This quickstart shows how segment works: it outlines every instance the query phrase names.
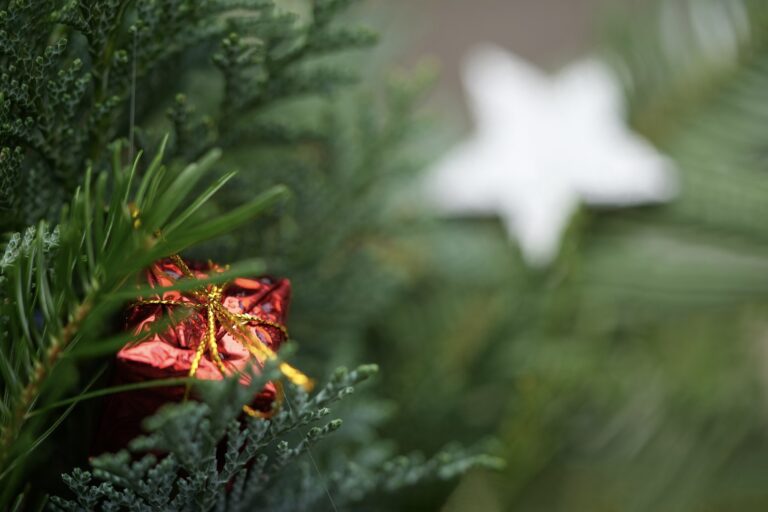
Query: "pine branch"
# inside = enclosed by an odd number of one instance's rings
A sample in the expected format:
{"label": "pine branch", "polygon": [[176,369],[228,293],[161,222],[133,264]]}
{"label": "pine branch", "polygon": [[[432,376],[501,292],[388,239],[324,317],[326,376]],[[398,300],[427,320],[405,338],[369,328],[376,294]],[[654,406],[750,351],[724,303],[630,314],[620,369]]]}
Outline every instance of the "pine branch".
{"label": "pine branch", "polygon": [[[640,302],[653,303],[660,301],[696,308],[717,303],[732,306],[766,297],[766,285],[752,278],[764,265],[766,234],[763,220],[768,212],[765,200],[768,191],[765,129],[768,113],[762,107],[768,100],[768,5],[761,1],[741,0],[731,2],[674,0],[661,3],[635,29],[618,36],[610,49],[624,82],[630,104],[630,120],[635,128],[651,138],[674,159],[680,174],[680,197],[662,210],[624,215],[625,225],[617,229],[606,222],[601,234],[615,237],[611,247],[628,255],[623,259],[611,254],[611,265],[600,252],[590,257],[586,271],[596,297],[632,293]],[[663,250],[668,256],[663,262],[651,261],[645,255]]]}
{"label": "pine branch", "polygon": [[[32,405],[42,408],[53,396],[51,392],[57,366],[76,344],[82,350],[96,344],[104,319],[124,301],[143,291],[131,286],[131,278],[158,257],[180,251],[186,247],[228,231],[250,220],[285,194],[278,186],[229,214],[201,223],[196,213],[230,175],[209,187],[194,200],[189,197],[194,186],[209,172],[217,157],[216,152],[176,173],[163,166],[161,151],[145,171],[141,180],[136,176],[139,159],[130,168],[119,165],[121,148],[119,144],[114,147],[113,185],[107,189],[107,173],[101,173],[95,180],[89,174],[56,228],[58,235],[55,245],[46,250],[45,237],[48,232],[45,222],[39,225],[32,242],[3,258],[0,292],[5,299],[0,306],[5,341],[0,346],[0,366],[3,370],[3,397],[0,409],[0,479],[6,478],[25,453],[25,443],[19,441]],[[160,190],[172,192],[168,195],[158,194]],[[26,432],[25,439],[34,433]]]}
{"label": "pine branch", "polygon": [[[152,510],[201,510],[243,511],[265,508],[269,510],[322,510],[329,506],[324,473],[316,473],[303,464],[311,450],[342,426],[340,420],[325,421],[330,412],[328,406],[349,396],[353,388],[376,373],[376,366],[362,366],[352,372],[340,368],[325,386],[313,396],[287,382],[285,405],[270,420],[242,419],[240,409],[267,380],[278,376],[275,361],[246,388],[235,379],[229,379],[221,383],[201,383],[203,403],[187,403],[167,406],[145,422],[149,435],[132,442],[130,448],[134,458],[126,451],[100,456],[92,461],[93,472],[77,470],[63,478],[76,496],[76,502],[54,497],[53,502],[60,510],[77,510],[81,507],[125,510],[147,507]],[[333,505],[348,511],[365,496],[378,489],[391,490],[416,483],[432,477],[451,478],[475,466],[498,467],[497,461],[488,457],[472,456],[453,451],[451,456],[447,452],[424,462],[419,457],[401,458],[374,468],[355,465],[333,473],[331,480]],[[304,477],[296,479],[296,472],[287,470],[298,466]],[[160,461],[153,455],[135,456],[146,453],[163,454]],[[290,440],[298,432],[298,442]]]}
{"label": "pine branch", "polygon": [[[219,109],[205,112],[204,118],[173,116],[176,138],[173,151],[194,160],[213,148],[223,146],[220,137],[272,104],[289,97],[327,92],[349,82],[347,75],[336,70],[310,73],[298,69],[315,56],[370,45],[374,39],[366,30],[335,30],[331,23],[347,2],[328,2],[320,19],[300,21],[296,15],[278,9],[272,1],[186,0],[153,1],[97,0],[80,1],[49,0],[43,5],[27,0],[9,2],[0,11],[0,62],[5,71],[0,76],[0,206],[8,214],[2,229],[20,229],[43,218],[53,218],[81,182],[88,160],[98,167],[107,163],[109,141],[127,133],[133,66],[136,70],[137,126],[144,127],[168,106],[165,102],[185,90],[189,73],[196,70],[210,71],[210,59],[220,69],[225,85]],[[154,147],[158,141],[151,137],[142,141],[144,148]],[[206,132],[203,138],[189,137],[202,127]],[[179,62],[186,63],[183,72],[177,68]]]}

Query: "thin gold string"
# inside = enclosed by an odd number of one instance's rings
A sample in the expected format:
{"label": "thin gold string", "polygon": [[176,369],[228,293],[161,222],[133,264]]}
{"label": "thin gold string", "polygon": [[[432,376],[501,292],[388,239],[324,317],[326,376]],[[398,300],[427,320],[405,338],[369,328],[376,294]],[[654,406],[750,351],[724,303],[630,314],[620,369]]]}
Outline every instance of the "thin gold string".
{"label": "thin gold string", "polygon": [[[204,305],[177,301],[167,301],[163,299],[148,299],[144,304],[158,304],[170,306],[192,307],[196,309],[207,309],[208,331],[206,339],[200,341],[190,367],[189,377],[193,377],[208,345],[220,372],[224,373],[223,364],[218,354],[217,342],[215,338],[215,319],[226,315],[217,315],[216,309],[232,314],[220,303],[220,296],[218,301],[214,301],[212,307],[210,301]],[[132,161],[134,152],[137,58],[137,31],[133,32],[132,74],[130,97],[129,134],[129,153]],[[286,377],[309,392],[314,387],[314,382],[301,372],[286,363],[281,363],[279,369]],[[234,325],[238,325],[237,320],[245,322],[255,322],[274,327],[282,331],[287,339],[289,334],[284,326],[251,315],[241,314],[234,315],[236,320]],[[264,352],[267,359],[274,359],[276,355],[273,351],[259,340],[254,343],[244,343],[252,355],[256,352]],[[307,446],[307,453],[318,476],[334,511],[338,510],[327,486],[322,479],[322,475],[310,448]],[[293,408],[279,381],[275,381],[275,386],[277,391],[276,406],[284,400],[293,414]],[[258,411],[245,404],[242,410],[250,416],[260,418],[268,418],[274,413]],[[194,275],[184,261],[177,254],[171,257],[187,276],[194,279]],[[141,225],[138,208],[133,207],[131,213],[133,228],[138,229]],[[188,383],[185,393],[186,400],[191,388]],[[246,339],[251,340],[250,330],[242,329],[250,334]],[[194,295],[199,298],[199,293]]]}
{"label": "thin gold string", "polygon": [[[251,314],[230,312],[222,303],[223,287],[213,285],[203,290],[193,290],[191,293],[198,302],[156,298],[139,300],[136,304],[188,307],[204,312],[206,317],[206,332],[197,347],[188,374],[189,378],[195,376],[202,358],[206,353],[224,377],[228,374],[227,368],[218,350],[217,335],[220,327],[241,343],[262,366],[266,361],[276,359],[278,355],[245,326],[251,323],[272,327],[281,331],[288,338],[288,331],[284,325]],[[287,363],[282,362],[279,366],[281,373],[292,382],[309,392],[313,388],[314,382],[304,374]],[[177,254],[171,257],[186,278],[196,279],[195,275],[186,263]],[[250,416],[265,417],[268,413],[260,413],[247,405],[244,409]],[[187,384],[184,397],[188,398],[191,385]]]}

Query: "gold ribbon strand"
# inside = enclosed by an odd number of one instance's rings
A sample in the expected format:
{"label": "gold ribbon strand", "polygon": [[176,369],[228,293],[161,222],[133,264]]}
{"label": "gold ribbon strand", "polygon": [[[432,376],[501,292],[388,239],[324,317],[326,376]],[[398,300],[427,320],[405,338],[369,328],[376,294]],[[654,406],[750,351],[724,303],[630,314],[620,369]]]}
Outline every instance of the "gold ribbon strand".
{"label": "gold ribbon strand", "polygon": [[[230,312],[222,302],[223,286],[211,285],[202,290],[195,290],[191,292],[197,302],[163,299],[142,299],[136,302],[137,305],[160,305],[185,307],[197,310],[205,315],[207,329],[197,347],[187,376],[194,377],[204,354],[212,360],[223,377],[228,375],[227,368],[219,353],[216,338],[218,331],[222,328],[245,347],[254,358],[262,365],[268,360],[274,360],[278,355],[247,328],[248,324],[264,325],[278,329],[288,338],[288,332],[284,325],[251,314]],[[302,372],[282,361],[279,366],[280,372],[292,382],[309,392],[314,387],[314,382]],[[179,255],[172,255],[171,258],[185,276],[191,279],[197,278],[188,266]],[[242,408],[249,415],[262,418],[269,417],[269,413],[257,411],[247,405]],[[185,401],[190,393],[190,384],[186,384]],[[281,387],[277,384],[278,395]]]}

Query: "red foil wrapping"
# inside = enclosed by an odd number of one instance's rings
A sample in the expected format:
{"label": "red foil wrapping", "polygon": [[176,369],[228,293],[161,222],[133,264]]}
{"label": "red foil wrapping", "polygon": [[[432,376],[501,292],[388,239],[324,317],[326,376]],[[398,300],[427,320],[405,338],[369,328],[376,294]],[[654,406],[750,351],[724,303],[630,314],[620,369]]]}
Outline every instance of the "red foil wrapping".
{"label": "red foil wrapping", "polygon": [[[164,331],[152,334],[138,342],[124,346],[116,356],[114,386],[160,379],[187,377],[197,349],[209,327],[205,310],[189,308],[190,317]],[[141,422],[166,403],[182,401],[186,386],[172,386],[129,391],[109,396],[106,401],[95,449],[96,453],[119,450],[143,432]],[[220,299],[225,308],[235,314],[245,313],[279,325],[285,324],[290,297],[290,282],[286,279],[261,278],[255,279],[238,278],[224,285]],[[244,370],[250,365],[260,365],[242,343],[217,324],[216,329],[216,345],[225,367],[233,374]],[[125,327],[135,333],[150,332],[153,324],[180,306],[139,303],[128,310]],[[147,270],[146,279],[153,288],[170,286],[185,275],[183,270],[173,259],[162,259]],[[250,323],[245,327],[270,349],[277,351],[286,338],[284,331],[274,326]],[[217,380],[224,378],[220,370],[207,354],[200,359],[194,378]],[[251,405],[254,410],[268,412],[277,394],[274,384],[270,383],[257,394]],[[181,293],[173,291],[151,297],[156,299],[199,304],[200,298],[193,293]],[[186,264],[196,277],[203,278],[213,271],[222,270],[213,263],[203,264],[184,260]],[[247,386],[249,378],[245,374],[240,381]]]}

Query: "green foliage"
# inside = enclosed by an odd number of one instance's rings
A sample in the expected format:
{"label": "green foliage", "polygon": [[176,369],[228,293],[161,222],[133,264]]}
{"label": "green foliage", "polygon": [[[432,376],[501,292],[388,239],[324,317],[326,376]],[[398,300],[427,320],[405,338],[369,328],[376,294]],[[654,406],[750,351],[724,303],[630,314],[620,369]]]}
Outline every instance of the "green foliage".
{"label": "green foliage", "polygon": [[[109,0],[68,2],[52,0],[42,3],[23,0],[0,3],[0,61],[2,65],[0,107],[0,205],[7,209],[6,230],[34,222],[42,216],[54,215],[79,184],[88,160],[99,166],[108,156],[106,145],[120,135],[127,135],[131,120],[142,126],[170,107],[176,152],[194,160],[215,146],[224,148],[241,140],[241,133],[260,111],[279,100],[310,93],[327,92],[348,81],[347,75],[321,65],[307,67],[304,62],[327,53],[367,45],[374,40],[368,31],[333,27],[332,19],[348,2],[329,0],[314,2],[305,20],[279,9],[271,1],[179,0],[170,2]],[[210,111],[203,116],[191,115],[191,104],[173,106],[173,97],[182,92],[180,79],[200,70],[208,72],[212,61],[220,71],[224,92],[218,105],[209,102]],[[135,86],[140,92],[133,107],[130,94]],[[139,145],[151,146],[154,141],[140,136]]]}
{"label": "green foliage", "polygon": [[[263,254],[271,270],[291,277],[295,289],[291,325],[304,347],[298,365],[318,375],[340,362],[349,363],[366,357],[365,333],[380,311],[397,300],[410,271],[403,272],[399,262],[411,256],[397,241],[411,208],[391,200],[415,167],[408,145],[414,133],[414,106],[422,86],[401,82],[388,86],[383,106],[368,92],[352,100],[339,94],[355,77],[330,54],[372,44],[371,32],[338,24],[336,20],[352,0],[309,0],[298,13],[287,12],[282,1],[182,0],[0,1],[0,59],[4,72],[0,85],[0,228],[8,233],[0,278],[0,365],[2,372],[0,422],[0,508],[16,500],[18,509],[41,507],[57,473],[85,464],[90,425],[99,411],[97,397],[118,391],[105,387],[109,356],[132,338],[113,323],[113,317],[129,300],[147,290],[132,286],[135,273],[153,260],[214,238],[188,252],[223,261]],[[352,419],[327,449],[317,444],[320,473],[306,462],[305,450],[337,427],[335,421],[297,435],[326,414],[324,406],[363,374],[339,374],[323,391],[310,397],[289,388],[291,404],[269,422],[235,422],[248,391],[230,383],[204,394],[204,404],[187,403],[167,409],[148,424],[153,433],[133,446],[137,453],[100,456],[92,473],[77,471],[67,478],[80,503],[56,502],[62,507],[115,508],[234,509],[254,503],[271,511],[328,508],[322,479],[339,507],[356,508],[371,492],[379,496],[426,479],[446,480],[475,466],[497,467],[497,461],[452,447],[426,461],[421,456],[396,457],[375,430],[392,407],[373,397],[340,413]],[[275,183],[286,183],[294,198],[257,222],[248,222],[284,193]],[[264,272],[263,265],[249,260],[215,279]],[[157,155],[151,164],[124,165],[140,149]],[[217,465],[216,446],[230,445],[229,458]],[[244,169],[237,176],[218,173],[220,167]],[[163,458],[144,457],[145,450],[171,453]],[[130,144],[110,148],[110,142],[122,137]],[[379,509],[389,509],[388,500],[375,501]],[[242,225],[235,236],[218,236]],[[201,285],[182,281],[179,288]]]}
{"label": "green foliage", "polygon": [[244,388],[235,378],[219,383],[200,383],[203,403],[187,403],[167,406],[145,422],[150,434],[132,441],[130,450],[101,456],[92,460],[93,472],[77,470],[63,478],[76,496],[76,501],[54,498],[55,509],[68,510],[326,510],[347,510],[368,494],[380,489],[392,491],[428,478],[449,478],[473,466],[498,464],[491,458],[460,453],[445,453],[427,462],[402,457],[371,468],[356,464],[321,473],[313,454],[317,444],[338,429],[342,422],[338,419],[327,421],[330,405],[352,393],[354,387],[377,371],[375,366],[362,366],[351,372],[339,368],[328,384],[310,397],[300,388],[286,383],[284,404],[272,418],[266,421],[252,418],[242,421],[240,405],[246,403],[267,381],[268,376],[277,377],[274,364]]}
{"label": "green foliage", "polygon": [[[252,218],[284,195],[285,189],[274,188],[228,214],[202,223],[197,214],[207,199],[233,175],[225,175],[196,197],[190,195],[193,187],[208,172],[218,156],[215,152],[179,171],[173,171],[162,164],[162,152],[148,165],[141,178],[136,176],[140,160],[127,168],[120,164],[121,145],[114,147],[115,166],[109,174],[103,172],[94,177],[88,172],[82,189],[78,189],[72,202],[62,213],[61,219],[53,230],[42,220],[37,227],[12,236],[3,256],[0,313],[3,340],[0,346],[0,367],[2,371],[2,399],[0,406],[0,479],[13,481],[15,469],[25,469],[19,463],[49,435],[51,426],[57,425],[72,408],[55,420],[39,415],[30,421],[32,410],[42,408],[68,390],[54,374],[60,363],[73,364],[79,351],[114,351],[114,342],[99,341],[105,330],[105,320],[127,300],[142,293],[130,280],[142,269],[159,257],[181,251],[188,246],[235,228]],[[258,272],[262,267],[256,261],[233,271]],[[13,487],[7,484],[3,492],[11,492]],[[172,195],[164,195],[159,191],[170,191]]]}
{"label": "green foliage", "polygon": [[[314,131],[322,136],[301,145],[311,149],[308,155],[289,155],[274,164],[275,177],[296,193],[285,221],[239,239],[243,249],[237,253],[244,256],[251,246],[258,246],[273,268],[290,277],[301,292],[293,299],[293,333],[325,361],[342,365],[366,356],[365,347],[358,342],[361,334],[387,305],[398,299],[409,278],[401,263],[411,257],[399,243],[399,238],[412,229],[414,208],[406,200],[398,201],[416,181],[416,172],[423,159],[417,146],[424,140],[423,129],[426,122],[417,116],[419,101],[432,78],[428,71],[408,80],[393,78],[386,82],[382,101],[375,101],[368,94],[349,100],[321,116]],[[270,183],[268,170],[265,183]]]}
{"label": "green foliage", "polygon": [[[605,485],[603,496],[613,493],[635,510],[699,510],[706,506],[714,510],[762,510],[766,504],[763,475],[755,470],[754,461],[766,454],[765,417],[759,404],[765,396],[763,350],[768,289],[762,277],[768,264],[764,223],[768,160],[765,156],[768,89],[768,8],[764,2],[664,1],[647,26],[658,26],[658,30],[630,31],[610,49],[625,73],[631,123],[673,157],[680,171],[680,196],[667,207],[653,211],[593,216],[576,237],[589,244],[579,258],[581,268],[573,273],[579,296],[585,298],[584,308],[605,312],[603,339],[621,340],[623,350],[609,359],[607,346],[599,357],[616,367],[609,378],[623,392],[606,398],[612,409],[604,414],[615,428],[602,449],[595,452],[591,477]],[[634,484],[628,485],[609,477],[600,465],[626,468]],[[585,379],[591,390],[606,383],[601,379]],[[585,311],[580,317],[596,318]]]}
{"label": "green foliage", "polygon": [[768,74],[768,11],[764,2],[747,0],[727,3],[714,1],[694,2],[680,1],[664,2],[658,12],[650,13],[659,28],[653,32],[627,31],[610,49],[623,74],[630,103],[630,121],[638,130],[654,140],[677,160],[681,170],[681,198],[673,204],[671,209],[677,219],[714,231],[726,232],[755,241],[764,240],[765,231],[759,219],[765,214],[766,182],[761,179],[765,166],[765,138],[761,127],[766,121],[765,109],[755,108],[764,101]]}
{"label": "green foliage", "polygon": [[[648,14],[646,24],[659,27],[653,31],[630,30],[617,37],[607,50],[624,78],[633,126],[660,145],[675,161],[680,171],[680,196],[666,208],[651,212],[636,212],[605,223],[604,248],[615,251],[612,256],[600,246],[595,248],[596,255],[584,270],[587,281],[600,283],[596,293],[609,301],[615,292],[627,295],[645,308],[663,300],[664,306],[687,310],[720,306],[731,307],[761,302],[768,292],[763,281],[754,279],[766,264],[765,229],[761,219],[765,212],[765,134],[761,127],[768,121],[765,110],[759,107],[766,99],[768,87],[768,10],[763,2],[666,1]],[[664,261],[650,261],[649,253],[664,252]]]}
{"label": "green foliage", "polygon": [[[415,234],[403,243],[421,253],[415,287],[383,313],[375,339],[398,356],[379,360],[391,397],[410,391],[400,407],[404,416],[424,413],[423,428],[471,413],[470,425],[456,425],[451,437],[471,436],[491,427],[498,429],[508,467],[498,485],[467,478],[462,485],[491,496],[503,510],[625,510],[629,511],[762,510],[766,507],[764,460],[767,454],[765,357],[768,253],[765,244],[766,150],[768,5],[759,1],[730,2],[661,0],[619,19],[605,51],[625,82],[630,122],[672,158],[680,170],[680,196],[668,205],[624,210],[584,210],[573,220],[558,261],[545,271],[528,270],[503,240],[504,232],[496,222],[459,220]],[[394,424],[390,432],[421,446],[429,446],[430,438]],[[435,375],[450,376],[436,390]],[[466,510],[459,504],[445,510]]]}

